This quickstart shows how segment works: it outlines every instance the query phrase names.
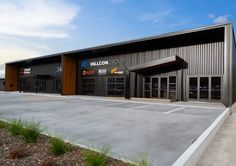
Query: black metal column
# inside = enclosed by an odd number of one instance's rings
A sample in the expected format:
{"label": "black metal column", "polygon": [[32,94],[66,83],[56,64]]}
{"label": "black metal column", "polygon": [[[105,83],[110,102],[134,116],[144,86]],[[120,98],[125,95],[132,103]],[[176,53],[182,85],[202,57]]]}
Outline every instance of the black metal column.
{"label": "black metal column", "polygon": [[126,71],[125,76],[125,99],[130,99],[130,73],[127,69]]}

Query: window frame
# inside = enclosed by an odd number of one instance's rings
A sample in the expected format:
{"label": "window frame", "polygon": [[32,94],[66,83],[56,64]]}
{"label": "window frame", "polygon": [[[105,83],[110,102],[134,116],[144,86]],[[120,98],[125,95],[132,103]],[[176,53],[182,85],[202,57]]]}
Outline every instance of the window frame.
{"label": "window frame", "polygon": [[[223,98],[223,75],[189,75],[185,78],[187,79],[186,84],[187,82],[186,92],[188,102],[189,101],[209,101],[218,102],[222,102]],[[212,87],[211,82],[212,84],[212,77],[219,77],[220,79],[220,99],[212,99],[211,95]],[[202,77],[208,77],[208,99],[201,99],[200,96],[200,78]],[[189,91],[190,85],[189,87],[190,79],[191,78],[197,78],[197,99],[195,99],[189,98]]]}

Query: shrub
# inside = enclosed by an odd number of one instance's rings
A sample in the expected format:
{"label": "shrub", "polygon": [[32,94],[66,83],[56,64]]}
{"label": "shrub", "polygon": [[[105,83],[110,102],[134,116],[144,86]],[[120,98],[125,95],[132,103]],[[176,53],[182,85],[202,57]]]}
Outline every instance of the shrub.
{"label": "shrub", "polygon": [[65,143],[62,139],[54,137],[53,139],[52,137],[51,144],[51,148],[50,146],[52,154],[56,155],[60,155],[66,153],[68,151],[70,151],[71,147],[71,145],[67,143]]}
{"label": "shrub", "polygon": [[10,159],[22,158],[27,155],[27,154],[26,150],[22,147],[17,147],[19,148],[16,148],[10,151],[8,156],[5,158]]}
{"label": "shrub", "polygon": [[107,155],[110,153],[110,149],[109,147],[106,147],[102,148],[102,149],[100,153],[93,151],[87,150],[89,151],[85,152],[85,159],[87,166],[104,166],[108,158],[107,159]]}
{"label": "shrub", "polygon": [[21,135],[25,138],[26,142],[30,143],[34,143],[37,142],[38,139],[40,135],[41,129],[40,123],[31,121],[32,122],[25,123],[24,128],[22,131]]}
{"label": "shrub", "polygon": [[48,158],[46,158],[42,161],[41,166],[56,166],[57,165],[54,159],[50,157]]}
{"label": "shrub", "polygon": [[12,120],[11,124],[8,130],[9,130],[10,133],[15,136],[18,135],[22,134],[22,133],[24,129],[24,122],[23,121],[19,119],[20,120],[15,119],[13,120]]}

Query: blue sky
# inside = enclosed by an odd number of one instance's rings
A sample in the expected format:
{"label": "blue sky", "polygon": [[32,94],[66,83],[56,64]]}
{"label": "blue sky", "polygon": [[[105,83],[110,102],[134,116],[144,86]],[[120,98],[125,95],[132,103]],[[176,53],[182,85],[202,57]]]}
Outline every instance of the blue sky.
{"label": "blue sky", "polygon": [[1,0],[0,7],[0,64],[9,61],[61,52],[71,50],[89,47],[116,42],[144,37],[191,28],[231,21],[232,23],[236,22],[235,12],[236,10],[236,2],[232,0],[223,1],[217,0],[213,1],[199,0],[194,0],[190,1],[184,0],[105,0],[98,1],[94,0],[21,0]]}

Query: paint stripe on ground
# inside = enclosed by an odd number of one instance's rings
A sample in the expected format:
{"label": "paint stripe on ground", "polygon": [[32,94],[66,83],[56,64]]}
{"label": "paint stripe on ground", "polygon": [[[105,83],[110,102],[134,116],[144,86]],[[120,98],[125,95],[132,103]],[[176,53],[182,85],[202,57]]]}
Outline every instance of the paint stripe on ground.
{"label": "paint stripe on ground", "polygon": [[164,113],[164,114],[168,114],[181,110],[187,108],[185,107],[179,107],[181,108],[174,109],[170,111]]}

